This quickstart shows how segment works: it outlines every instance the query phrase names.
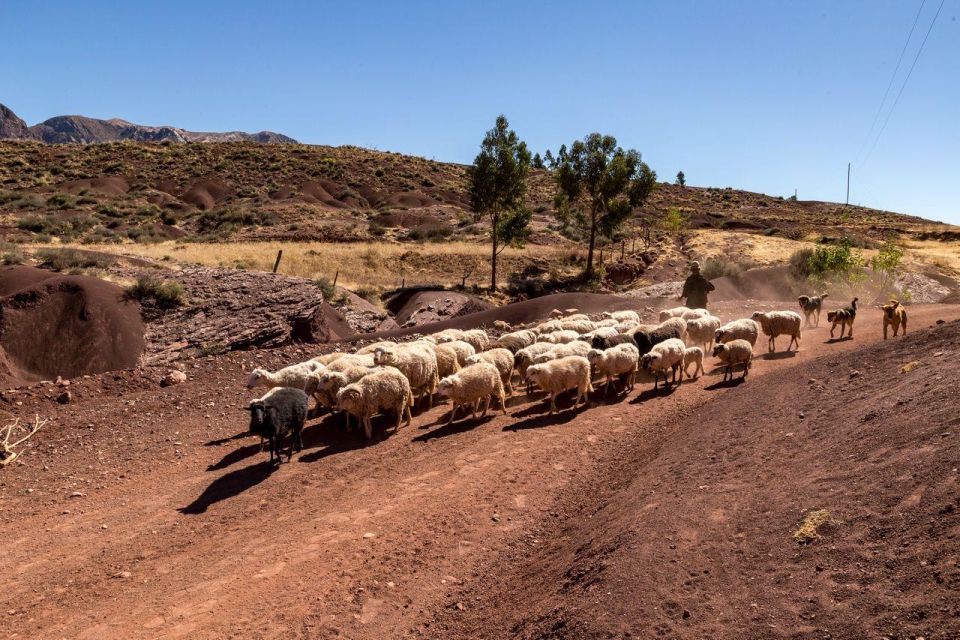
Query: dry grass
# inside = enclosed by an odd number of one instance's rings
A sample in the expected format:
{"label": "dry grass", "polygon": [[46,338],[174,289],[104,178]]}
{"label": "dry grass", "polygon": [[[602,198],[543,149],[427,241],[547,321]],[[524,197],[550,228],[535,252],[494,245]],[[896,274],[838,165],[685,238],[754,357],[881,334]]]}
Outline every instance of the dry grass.
{"label": "dry grass", "polygon": [[960,242],[951,242],[939,240],[908,240],[903,243],[907,251],[907,256],[917,262],[938,267],[960,273]]}
{"label": "dry grass", "polygon": [[[392,288],[402,284],[459,284],[464,274],[473,271],[466,283],[486,285],[489,278],[489,248],[486,244],[459,242],[413,244],[379,243],[260,242],[250,243],[185,243],[166,242],[157,244],[119,245],[81,245],[84,249],[213,266],[235,267],[265,271],[271,271],[279,249],[284,251],[278,272],[313,279],[323,277],[331,279],[339,272],[338,284],[353,289],[360,287]],[[501,280],[505,281],[507,273],[534,259],[559,260],[569,256],[570,249],[529,245],[526,249],[507,249],[500,256]]]}
{"label": "dry grass", "polygon": [[811,242],[800,241],[774,236],[766,236],[741,232],[710,230],[698,230],[693,232],[689,245],[695,255],[701,260],[721,257],[734,258],[742,262],[750,262],[760,265],[786,264],[793,252],[799,249],[814,246]]}
{"label": "dry grass", "polygon": [[798,528],[793,534],[794,541],[800,544],[808,544],[820,538],[819,528],[832,521],[831,515],[829,511],[822,509],[808,512],[804,517]]}

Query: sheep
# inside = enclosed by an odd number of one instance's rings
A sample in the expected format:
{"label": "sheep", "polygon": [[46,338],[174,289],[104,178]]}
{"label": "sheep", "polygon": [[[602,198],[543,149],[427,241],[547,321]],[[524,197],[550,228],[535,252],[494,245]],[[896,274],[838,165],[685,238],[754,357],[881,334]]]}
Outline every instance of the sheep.
{"label": "sheep", "polygon": [[369,440],[372,436],[371,417],[382,410],[393,410],[397,416],[396,430],[398,430],[405,414],[407,426],[411,423],[412,417],[411,409],[414,400],[409,381],[400,371],[391,367],[384,367],[361,378],[357,381],[342,388],[337,395],[337,405],[342,409],[362,420],[365,436]]}
{"label": "sheep", "polygon": [[394,347],[379,347],[374,354],[374,363],[380,366],[391,366],[397,369],[406,376],[415,395],[419,397],[427,395],[429,408],[433,407],[433,398],[439,378],[437,357],[433,348],[425,343],[413,343]]}
{"label": "sheep", "polygon": [[550,333],[539,335],[537,341],[540,342],[548,342],[556,344],[561,344],[571,342],[579,339],[580,333],[573,330],[561,330]]}
{"label": "sheep", "polygon": [[527,368],[526,375],[529,382],[536,384],[549,394],[550,406],[550,414],[556,413],[557,409],[555,400],[558,395],[566,390],[576,388],[577,394],[573,407],[574,411],[582,398],[585,405],[589,404],[588,394],[593,392],[593,387],[591,383],[591,369],[589,361],[584,356],[569,356],[538,364],[534,364]]}
{"label": "sheep", "polygon": [[685,306],[679,306],[674,308],[662,310],[659,314],[659,322],[663,322],[671,318],[677,317],[681,317],[683,313],[691,310]]}
{"label": "sheep", "polygon": [[764,333],[768,338],[768,352],[773,353],[775,349],[775,338],[781,335],[789,335],[791,339],[786,350],[789,352],[795,341],[798,349],[801,336],[801,328],[802,318],[798,313],[791,311],[774,311],[764,312],[756,311],[750,317],[759,324]]}
{"label": "sheep", "polygon": [[537,335],[549,333],[562,330],[562,325],[561,321],[555,319],[553,320],[545,321],[533,327],[532,329]]}
{"label": "sheep", "polygon": [[261,436],[261,441],[265,439],[269,441],[270,463],[273,464],[275,454],[278,465],[282,462],[280,447],[284,438],[291,437],[291,443],[288,452],[288,461],[290,461],[294,451],[303,451],[302,430],[305,423],[308,409],[308,396],[303,390],[289,387],[278,387],[272,389],[262,397],[251,401],[248,406],[251,416],[249,432]]}
{"label": "sheep", "polygon": [[446,329],[424,337],[425,339],[435,343],[447,342],[462,339],[463,334],[463,330],[457,329]]}
{"label": "sheep", "polygon": [[345,352],[340,352],[338,351],[327,354],[325,354],[312,358],[311,361],[319,363],[325,366],[338,359],[343,356],[348,354]]}
{"label": "sheep", "polygon": [[606,326],[596,328],[592,331],[580,335],[580,340],[588,342],[592,342],[595,337],[609,338],[620,335],[617,331],[615,327]]}
{"label": "sheep", "polygon": [[324,369],[324,365],[316,361],[310,360],[285,367],[274,372],[270,372],[261,368],[254,369],[247,378],[246,386],[249,390],[259,386],[271,388],[278,387],[289,387],[312,392],[313,378],[309,375],[316,371]]}
{"label": "sheep", "polygon": [[755,345],[760,331],[759,324],[753,320],[748,318],[746,319],[740,319],[729,322],[719,328],[715,333],[715,341],[721,343],[726,343],[736,339],[741,339],[745,340],[751,344],[751,346]]}
{"label": "sheep", "polygon": [[717,344],[713,350],[713,356],[719,359],[722,363],[726,364],[723,380],[733,379],[733,367],[741,363],[744,367],[742,377],[745,378],[752,364],[753,352],[753,346],[748,340],[742,339],[734,339],[728,342]]}
{"label": "sheep", "polygon": [[466,359],[476,353],[476,349],[471,344],[458,340],[442,343],[443,346],[447,349],[453,350],[456,355],[458,364],[462,367],[465,365]]}
{"label": "sheep", "polygon": [[625,334],[632,334],[641,327],[640,323],[635,322],[628,320],[619,322],[615,327],[618,333]]}
{"label": "sheep", "polygon": [[[827,298],[828,294],[824,293],[817,296],[802,295],[798,297],[799,306],[803,312],[805,317],[805,322],[804,327],[808,327],[812,326],[816,329],[819,325],[819,320],[822,308],[823,300]],[[811,325],[810,318],[815,317],[815,324]]]}
{"label": "sheep", "polygon": [[[337,371],[330,369],[312,374],[317,377],[314,395],[318,406],[336,409],[337,395],[340,389],[359,380],[363,377],[380,369],[377,367],[355,366],[339,367]],[[345,414],[347,428],[350,427],[349,414]]]}
{"label": "sheep", "polygon": [[893,330],[893,336],[897,337],[899,328],[902,324],[904,336],[907,331],[907,310],[896,300],[891,300],[888,304],[879,306],[883,313],[883,332],[884,340],[888,339],[888,326],[892,326]]}
{"label": "sheep", "polygon": [[687,334],[686,341],[688,345],[695,346],[702,346],[705,352],[711,352],[715,338],[716,332],[720,327],[721,323],[720,319],[708,314],[707,316],[687,320]]}
{"label": "sheep", "polygon": [[482,362],[487,362],[495,366],[500,376],[507,394],[512,396],[513,392],[511,381],[513,371],[514,359],[514,354],[507,349],[503,348],[496,348],[474,355],[467,359],[467,366]]}
{"label": "sheep", "polygon": [[537,338],[537,334],[530,330],[520,330],[502,335],[490,345],[493,348],[504,348],[509,349],[513,354],[521,349],[535,343]]}
{"label": "sheep", "polygon": [[[521,380],[526,380],[526,372],[528,367],[532,364],[534,358],[555,348],[557,345],[540,341],[518,351],[514,357],[514,367],[519,373]],[[532,393],[532,384],[527,381],[527,393]]]}
{"label": "sheep", "polygon": [[669,339],[678,339],[682,341],[685,337],[686,333],[686,321],[681,318],[670,318],[651,330],[638,329],[633,335],[636,344],[641,354],[646,354],[656,345]]}
{"label": "sheep", "polygon": [[705,309],[688,309],[679,315],[685,320],[692,320],[695,318],[705,318],[710,315],[710,312]]}
{"label": "sheep", "polygon": [[436,346],[434,350],[436,355],[438,374],[438,378],[442,378],[457,372],[461,367],[457,352],[451,345],[451,343],[443,343]]}
{"label": "sheep", "polygon": [[581,341],[575,341],[570,343],[555,345],[554,348],[539,355],[533,358],[533,363],[536,364],[542,363],[557,359],[575,355],[585,357],[591,348],[591,344]]}
{"label": "sheep", "polygon": [[650,350],[640,358],[640,365],[653,372],[655,380],[654,390],[658,388],[659,376],[663,372],[665,388],[669,389],[670,383],[667,377],[666,370],[671,368],[673,381],[677,383],[677,373],[679,369],[679,382],[682,383],[684,374],[682,368],[686,346],[681,338],[669,338],[652,346]]}
{"label": "sheep", "polygon": [[[472,345],[478,353],[488,348],[490,342],[490,338],[484,330],[480,329],[470,329],[472,330],[463,331],[460,340]],[[448,342],[448,340],[442,340],[441,342]]]}
{"label": "sheep", "polygon": [[621,322],[627,321],[639,324],[641,320],[638,313],[632,310],[620,310],[622,311],[604,312],[603,316]]}
{"label": "sheep", "polygon": [[614,376],[626,376],[625,389],[633,390],[638,364],[639,352],[634,344],[624,343],[604,350],[592,349],[587,353],[587,359],[594,368],[597,375],[606,377],[605,394],[609,392]]}
{"label": "sheep", "polygon": [[398,343],[391,341],[378,341],[356,350],[355,355],[361,355],[374,354],[377,349],[383,347],[388,347],[397,346]]}
{"label": "sheep", "polygon": [[607,337],[596,335],[590,340],[592,349],[604,350],[623,344],[630,344],[636,347],[636,342],[633,335],[627,334],[615,334],[617,335]]}
{"label": "sheep", "polygon": [[840,338],[843,339],[845,329],[849,327],[848,338],[852,338],[852,330],[857,311],[858,298],[855,296],[848,307],[828,312],[827,317],[828,321],[831,322],[831,329],[830,338],[834,339],[834,331],[838,324],[841,328]]}
{"label": "sheep", "polygon": [[342,371],[347,368],[357,366],[371,367],[376,366],[374,354],[347,354],[327,364],[327,370]]}
{"label": "sheep", "polygon": [[584,318],[585,319],[565,319],[561,322],[562,332],[572,331],[578,334],[586,333],[595,329],[595,324],[588,319]]}
{"label": "sheep", "polygon": [[[683,373],[689,378],[695,378],[704,373],[703,364],[704,350],[697,346],[693,346],[685,348],[683,356]],[[690,376],[688,369],[691,364],[695,364],[694,376]]]}
{"label": "sheep", "polygon": [[501,375],[496,366],[488,362],[476,362],[465,367],[458,372],[441,380],[438,385],[438,391],[440,395],[450,398],[453,406],[447,425],[453,422],[457,409],[461,406],[471,405],[471,417],[476,417],[476,412],[481,401],[485,401],[482,415],[486,414],[490,404],[490,400],[493,396],[498,400],[502,411],[506,416],[504,387]]}
{"label": "sheep", "polygon": [[[618,326],[621,321],[614,318],[603,318],[593,322],[595,329],[606,327],[614,328]],[[627,320],[632,321],[632,318]]]}

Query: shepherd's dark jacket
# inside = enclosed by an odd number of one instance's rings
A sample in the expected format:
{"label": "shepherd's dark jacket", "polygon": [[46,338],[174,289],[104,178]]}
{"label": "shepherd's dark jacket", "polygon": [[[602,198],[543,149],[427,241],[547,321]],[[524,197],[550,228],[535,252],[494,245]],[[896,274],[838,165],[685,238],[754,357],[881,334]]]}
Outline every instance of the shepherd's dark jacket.
{"label": "shepherd's dark jacket", "polygon": [[685,281],[682,293],[682,297],[686,298],[687,302],[686,306],[690,308],[706,308],[707,304],[707,294],[715,289],[714,285],[707,280],[699,273],[693,273]]}

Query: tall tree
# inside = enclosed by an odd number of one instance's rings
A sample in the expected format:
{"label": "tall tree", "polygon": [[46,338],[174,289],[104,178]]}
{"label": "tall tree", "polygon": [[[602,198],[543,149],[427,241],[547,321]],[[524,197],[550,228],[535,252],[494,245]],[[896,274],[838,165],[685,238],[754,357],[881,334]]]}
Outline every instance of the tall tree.
{"label": "tall tree", "polygon": [[607,237],[613,237],[632,214],[634,207],[641,206],[656,187],[656,173],[642,159],[636,150],[622,150],[613,136],[594,133],[572,143],[569,150],[562,146],[557,158],[556,177],[558,189],[555,209],[563,222],[576,224],[589,239],[586,273],[587,277],[593,276],[594,251],[598,232]]}
{"label": "tall tree", "polygon": [[676,179],[676,185],[684,188],[686,183],[685,179],[685,175],[682,170],[677,172]]}
{"label": "tall tree", "polygon": [[531,155],[526,145],[509,126],[507,119],[503,114],[496,118],[495,126],[487,132],[481,145],[481,149],[469,171],[471,204],[477,216],[489,216],[491,224],[491,291],[497,291],[497,260],[500,253],[508,246],[522,246],[529,233],[529,225],[532,214],[524,205],[523,199],[526,189],[526,181],[531,163]]}

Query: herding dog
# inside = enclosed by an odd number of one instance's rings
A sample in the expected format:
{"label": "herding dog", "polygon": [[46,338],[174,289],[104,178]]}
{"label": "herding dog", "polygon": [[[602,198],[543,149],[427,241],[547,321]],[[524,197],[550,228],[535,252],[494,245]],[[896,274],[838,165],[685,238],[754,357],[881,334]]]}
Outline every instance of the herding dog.
{"label": "herding dog", "polygon": [[823,300],[829,296],[825,293],[818,296],[813,296],[801,295],[798,299],[799,305],[805,316],[805,327],[811,327],[810,317],[814,315],[815,321],[814,327],[818,327]]}
{"label": "herding dog", "polygon": [[841,325],[840,339],[844,337],[844,331],[849,327],[848,337],[853,338],[852,331],[857,311],[857,306],[858,298],[855,297],[852,301],[849,306],[835,311],[828,312],[827,317],[828,321],[832,323],[830,336],[833,340],[836,326]]}
{"label": "herding dog", "polygon": [[902,324],[904,336],[907,331],[907,313],[905,308],[896,300],[891,300],[888,304],[879,306],[883,313],[883,330],[884,340],[887,340],[888,330],[888,326],[892,326],[894,338],[898,335],[898,330]]}

